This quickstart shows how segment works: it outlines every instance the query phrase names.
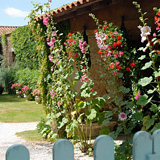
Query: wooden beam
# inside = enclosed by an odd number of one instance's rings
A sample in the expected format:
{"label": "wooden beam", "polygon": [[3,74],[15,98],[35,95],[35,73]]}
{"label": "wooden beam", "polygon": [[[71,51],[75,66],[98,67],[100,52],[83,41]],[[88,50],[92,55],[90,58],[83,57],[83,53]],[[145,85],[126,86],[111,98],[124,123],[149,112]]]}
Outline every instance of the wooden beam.
{"label": "wooden beam", "polygon": [[114,4],[119,2],[122,0],[101,0],[97,1],[96,2],[94,1],[90,3],[85,4],[87,5],[83,5],[80,7],[76,7],[70,10],[62,11],[64,12],[54,15],[53,14],[53,18],[55,22],[58,22],[73,18],[83,14],[91,12],[95,10],[97,10],[103,8],[108,5]]}

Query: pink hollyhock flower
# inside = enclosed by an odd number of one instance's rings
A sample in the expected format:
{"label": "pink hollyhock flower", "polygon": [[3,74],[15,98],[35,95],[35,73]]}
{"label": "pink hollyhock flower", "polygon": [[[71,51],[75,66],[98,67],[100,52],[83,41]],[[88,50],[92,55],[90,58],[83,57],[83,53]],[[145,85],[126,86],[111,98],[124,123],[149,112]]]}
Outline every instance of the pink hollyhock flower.
{"label": "pink hollyhock flower", "polygon": [[56,36],[56,32],[54,30],[52,33],[53,36]]}
{"label": "pink hollyhock flower", "polygon": [[47,43],[49,40],[49,38],[46,38]]}
{"label": "pink hollyhock flower", "polygon": [[60,102],[56,103],[58,104],[58,107],[60,107]]}
{"label": "pink hollyhock flower", "polygon": [[49,94],[54,95],[55,93],[55,91],[53,90],[49,92],[51,93]]}
{"label": "pink hollyhock flower", "polygon": [[156,37],[157,36],[156,33],[153,33],[153,37]]}
{"label": "pink hollyhock flower", "polygon": [[73,44],[76,44],[76,40],[75,41],[74,39]]}
{"label": "pink hollyhock flower", "polygon": [[83,69],[86,69],[86,66],[83,66]]}
{"label": "pink hollyhock flower", "polygon": [[136,100],[139,100],[140,94],[140,92],[138,92],[138,93],[135,97]]}
{"label": "pink hollyhock flower", "polygon": [[49,55],[48,57],[51,62],[52,62],[52,57]]}
{"label": "pink hollyhock flower", "polygon": [[83,45],[87,45],[87,44],[86,40],[84,43],[83,41]]}
{"label": "pink hollyhock flower", "polygon": [[92,93],[94,91],[92,87],[90,90]]}
{"label": "pink hollyhock flower", "polygon": [[57,41],[53,38],[51,40],[51,42],[55,43],[53,42]]}
{"label": "pink hollyhock flower", "polygon": [[84,81],[88,82],[90,80],[87,76],[86,78],[85,76]]}
{"label": "pink hollyhock flower", "polygon": [[51,66],[51,71],[53,71],[53,66]]}
{"label": "pink hollyhock flower", "polygon": [[49,19],[50,21],[49,17],[43,17],[43,24],[47,26],[48,24]]}
{"label": "pink hollyhock flower", "polygon": [[83,47],[81,51],[82,53],[86,53],[86,51]]}
{"label": "pink hollyhock flower", "polygon": [[119,62],[115,62],[115,66],[118,66],[119,64]]}
{"label": "pink hollyhock flower", "polygon": [[119,55],[123,55],[125,53],[123,51],[119,51]]}
{"label": "pink hollyhock flower", "polygon": [[83,47],[83,44],[80,43],[79,46],[79,47],[82,51]]}
{"label": "pink hollyhock flower", "polygon": [[52,1],[53,0],[50,0],[50,4]]}
{"label": "pink hollyhock flower", "polygon": [[51,97],[51,99],[54,99],[54,97]]}
{"label": "pink hollyhock flower", "polygon": [[118,116],[121,121],[123,121],[127,119],[127,115],[123,112],[121,112]]}

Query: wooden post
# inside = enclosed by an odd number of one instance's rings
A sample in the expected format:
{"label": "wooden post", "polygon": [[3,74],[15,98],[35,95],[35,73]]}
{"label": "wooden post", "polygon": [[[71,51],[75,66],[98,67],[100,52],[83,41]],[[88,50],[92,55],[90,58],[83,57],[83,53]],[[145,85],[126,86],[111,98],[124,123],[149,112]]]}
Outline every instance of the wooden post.
{"label": "wooden post", "polygon": [[147,132],[143,131],[140,131],[136,133],[133,138],[133,160],[146,160],[146,156],[149,154],[152,154],[152,139],[151,135]]}
{"label": "wooden post", "polygon": [[60,139],[62,140],[59,140],[54,144],[53,149],[53,160],[74,160],[74,149],[73,145],[69,140],[65,139]]}
{"label": "wooden post", "polygon": [[24,146],[19,144],[14,144],[16,145],[11,145],[13,146],[9,147],[6,153],[6,160],[30,160],[30,157],[28,149]]}
{"label": "wooden post", "polygon": [[95,139],[94,146],[94,160],[114,160],[114,143],[113,139],[109,136],[105,135],[101,135],[99,136]]}

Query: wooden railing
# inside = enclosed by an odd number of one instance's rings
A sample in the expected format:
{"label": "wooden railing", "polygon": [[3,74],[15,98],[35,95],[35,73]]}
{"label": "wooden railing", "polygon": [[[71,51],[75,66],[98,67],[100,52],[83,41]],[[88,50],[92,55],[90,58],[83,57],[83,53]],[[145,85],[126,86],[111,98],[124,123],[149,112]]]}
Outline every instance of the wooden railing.
{"label": "wooden railing", "polygon": [[[133,160],[160,160],[160,129],[156,131],[155,131],[152,136],[147,132],[143,131],[140,131],[135,134],[133,138]],[[95,139],[94,146],[94,160],[114,160],[114,143],[113,139],[109,136],[105,135],[100,135]],[[72,143],[69,140],[65,139],[61,139],[56,142],[53,147],[53,160],[74,160],[74,147]],[[25,146],[18,144],[17,144],[10,147],[9,147],[6,153],[6,160],[30,160],[30,156],[29,151]]]}

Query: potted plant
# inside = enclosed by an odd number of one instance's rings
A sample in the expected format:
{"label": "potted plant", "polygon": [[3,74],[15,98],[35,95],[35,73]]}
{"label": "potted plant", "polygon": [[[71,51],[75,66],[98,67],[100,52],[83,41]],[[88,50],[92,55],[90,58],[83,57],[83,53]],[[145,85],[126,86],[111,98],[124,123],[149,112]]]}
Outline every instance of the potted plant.
{"label": "potted plant", "polygon": [[13,85],[12,83],[11,89],[15,89],[16,91],[16,95],[17,93],[18,98],[21,98],[22,94],[21,90],[22,86],[20,83],[14,83]]}
{"label": "potted plant", "polygon": [[40,104],[41,102],[41,91],[37,88],[36,90],[35,88],[31,94],[35,97],[36,104]]}
{"label": "potted plant", "polygon": [[21,89],[24,94],[24,96],[26,99],[27,100],[31,100],[31,95],[32,97],[31,92],[33,91],[29,88],[27,87],[29,86],[25,86]]}

